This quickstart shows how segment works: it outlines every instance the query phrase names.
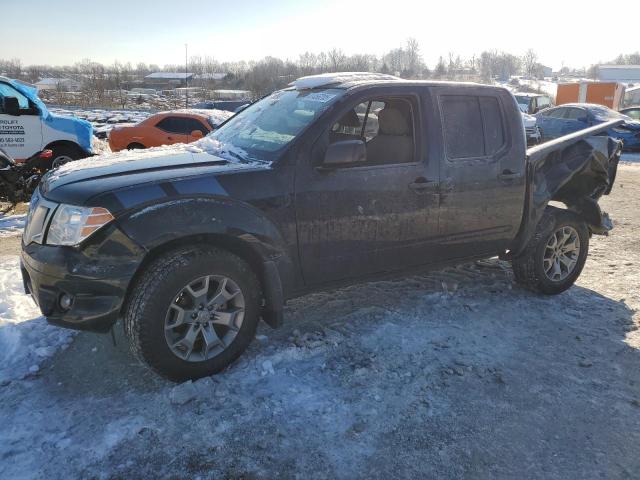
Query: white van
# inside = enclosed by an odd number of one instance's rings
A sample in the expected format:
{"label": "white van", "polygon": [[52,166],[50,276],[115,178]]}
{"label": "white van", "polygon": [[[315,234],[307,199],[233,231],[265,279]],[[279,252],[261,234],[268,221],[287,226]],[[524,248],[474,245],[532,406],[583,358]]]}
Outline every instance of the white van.
{"label": "white van", "polygon": [[0,76],[0,148],[6,152],[18,162],[24,161],[44,149],[49,149],[53,151],[50,168],[55,167],[64,163],[92,155],[91,142],[93,133],[91,124],[87,121],[71,117],[64,117],[51,114],[37,95],[37,89],[24,83]]}

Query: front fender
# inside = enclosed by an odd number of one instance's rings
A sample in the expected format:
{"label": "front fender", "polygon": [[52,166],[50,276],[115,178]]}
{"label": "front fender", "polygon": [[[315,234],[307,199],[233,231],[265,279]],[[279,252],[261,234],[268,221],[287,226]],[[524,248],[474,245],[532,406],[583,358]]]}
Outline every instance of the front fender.
{"label": "front fender", "polygon": [[251,205],[224,197],[197,197],[167,200],[130,211],[118,219],[118,224],[124,233],[151,254],[166,245],[178,244],[182,241],[201,241],[227,249],[244,256],[257,269],[262,283],[267,305],[263,317],[273,326],[277,326],[281,321],[282,306],[287,292],[293,286],[294,264],[283,237],[275,224],[259,210]]}

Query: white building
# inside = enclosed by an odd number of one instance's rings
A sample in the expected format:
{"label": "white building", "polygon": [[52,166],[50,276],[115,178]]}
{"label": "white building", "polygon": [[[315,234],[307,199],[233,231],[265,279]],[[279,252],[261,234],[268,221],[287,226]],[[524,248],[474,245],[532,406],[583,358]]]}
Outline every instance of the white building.
{"label": "white building", "polygon": [[46,90],[78,91],[81,87],[80,83],[75,81],[71,79],[61,78],[44,78],[34,84],[39,91]]}
{"label": "white building", "polygon": [[629,83],[640,83],[640,65],[598,65],[598,80],[603,81]]}

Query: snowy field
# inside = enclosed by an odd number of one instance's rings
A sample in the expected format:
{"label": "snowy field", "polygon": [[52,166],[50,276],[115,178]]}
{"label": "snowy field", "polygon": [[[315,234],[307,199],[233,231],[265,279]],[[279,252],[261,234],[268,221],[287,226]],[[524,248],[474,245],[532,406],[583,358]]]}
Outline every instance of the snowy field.
{"label": "snowy field", "polygon": [[0,218],[0,419],[0,479],[101,478],[416,478],[477,479],[536,478],[547,479],[638,478],[640,470],[640,239],[640,155],[625,155],[613,193],[601,202],[614,220],[615,228],[609,237],[594,237],[585,269],[576,287],[556,297],[537,296],[514,285],[508,263],[490,260],[399,280],[376,282],[306,296],[287,304],[284,327],[276,331],[261,325],[256,341],[238,362],[218,376],[176,386],[149,373],[130,356],[119,324],[116,329],[116,347],[109,336],[72,332],[47,326],[29,298],[23,294],[18,266],[19,232],[24,216]]}
{"label": "snowy field", "polygon": [[117,126],[126,126],[135,124],[149,117],[151,112],[128,110],[110,110],[98,109],[64,108],[52,107],[50,109],[51,113],[64,116],[74,116],[88,121],[92,123],[95,135],[101,135],[101,138],[106,138],[110,130]]}

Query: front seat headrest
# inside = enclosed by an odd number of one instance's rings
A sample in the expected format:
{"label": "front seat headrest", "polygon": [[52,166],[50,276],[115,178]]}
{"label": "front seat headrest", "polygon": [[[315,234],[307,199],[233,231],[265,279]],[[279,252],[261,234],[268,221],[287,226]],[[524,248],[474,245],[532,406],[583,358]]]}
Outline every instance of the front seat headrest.
{"label": "front seat headrest", "polygon": [[379,111],[378,114],[379,132],[386,135],[392,135],[399,136],[411,134],[409,125],[405,118],[399,109],[388,107],[386,107]]}

